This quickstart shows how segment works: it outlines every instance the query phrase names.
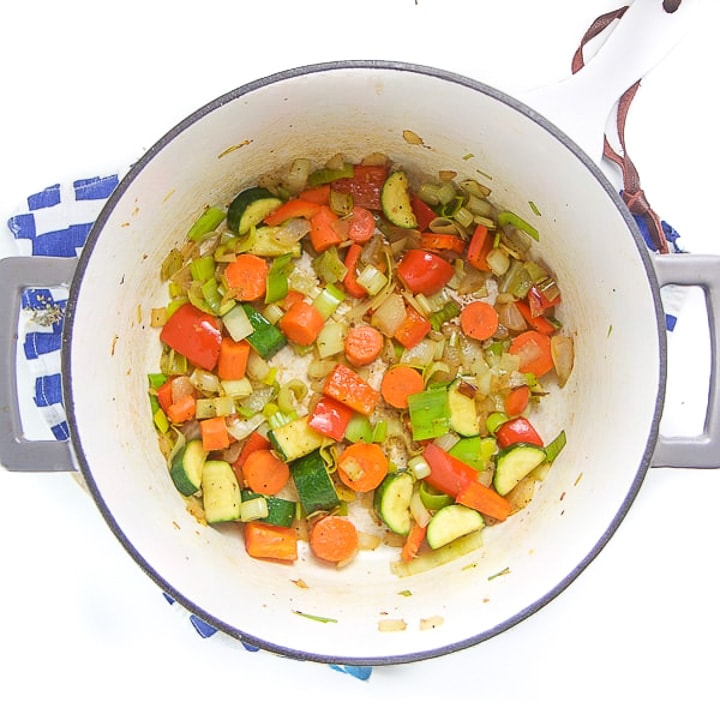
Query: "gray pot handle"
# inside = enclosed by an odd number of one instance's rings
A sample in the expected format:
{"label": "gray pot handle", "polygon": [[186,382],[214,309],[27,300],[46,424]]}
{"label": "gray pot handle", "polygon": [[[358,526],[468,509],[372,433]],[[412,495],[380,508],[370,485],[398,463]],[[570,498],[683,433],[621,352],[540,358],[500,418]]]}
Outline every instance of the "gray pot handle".
{"label": "gray pot handle", "polygon": [[17,326],[20,315],[22,292],[29,287],[56,287],[70,284],[76,267],[76,259],[53,258],[10,257],[0,260],[0,306],[4,307],[0,315],[0,445],[0,463],[10,471],[35,472],[50,472],[75,471],[77,467],[69,441],[55,440],[28,440],[23,433],[18,397],[16,356],[18,340]]}
{"label": "gray pot handle", "polygon": [[711,362],[707,409],[703,432],[699,436],[683,437],[659,437],[652,460],[653,467],[720,468],[720,406],[717,393],[717,380],[720,369],[720,353],[717,348],[720,337],[720,316],[716,316],[715,309],[720,307],[720,256],[684,254],[669,254],[652,256],[658,280],[661,286],[669,285],[694,286],[702,288],[705,294],[710,334]]}

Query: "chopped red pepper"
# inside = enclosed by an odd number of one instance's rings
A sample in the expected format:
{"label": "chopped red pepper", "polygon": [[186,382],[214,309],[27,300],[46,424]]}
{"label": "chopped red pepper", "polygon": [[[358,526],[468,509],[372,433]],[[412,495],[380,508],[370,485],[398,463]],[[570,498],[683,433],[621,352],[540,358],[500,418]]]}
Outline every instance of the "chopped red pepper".
{"label": "chopped red pepper", "polygon": [[453,266],[437,254],[426,250],[416,249],[410,249],[405,254],[397,267],[397,273],[409,291],[431,295],[440,291],[453,276],[454,272]]}
{"label": "chopped red pepper", "polygon": [[354,165],[352,178],[343,178],[336,180],[331,183],[333,189],[339,192],[352,194],[355,205],[369,209],[381,210],[381,191],[387,177],[387,166],[369,165]]}
{"label": "chopped red pepper", "polygon": [[523,317],[530,327],[544,335],[553,335],[555,328],[542,314],[534,315],[527,302],[518,299],[515,304]]}
{"label": "chopped red pepper", "polygon": [[422,315],[410,305],[406,305],[406,317],[397,329],[393,338],[406,348],[413,348],[429,333],[432,328],[431,324],[428,319]]}
{"label": "chopped red pepper", "polygon": [[290,219],[300,217],[308,219],[313,217],[320,209],[323,205],[301,198],[295,198],[286,202],[264,218],[264,224],[271,226],[276,226]]}
{"label": "chopped red pepper", "polygon": [[412,194],[410,195],[411,207],[412,209],[418,224],[417,229],[422,232],[427,229],[431,221],[437,217],[437,215],[433,209],[416,195]]}
{"label": "chopped red pepper", "polygon": [[178,308],[167,321],[160,334],[160,340],[185,357],[194,365],[211,372],[215,367],[219,356],[222,338],[219,322],[215,317],[201,311],[188,302]]}
{"label": "chopped red pepper", "polygon": [[426,478],[426,482],[437,490],[454,498],[460,493],[471,483],[478,481],[478,470],[473,468],[451,455],[434,443],[430,443],[424,448],[423,455],[431,470],[431,474]]}
{"label": "chopped red pepper", "polygon": [[487,261],[487,256],[492,248],[492,243],[489,237],[488,228],[483,225],[478,225],[474,232],[467,249],[467,258],[470,265],[481,271],[491,271]]}
{"label": "chopped red pepper", "polygon": [[561,300],[559,293],[553,300],[548,299],[541,289],[536,285],[532,285],[527,294],[527,300],[530,310],[534,316],[542,315],[546,310],[559,304]]}
{"label": "chopped red pepper", "polygon": [[502,424],[495,432],[496,438],[500,447],[505,448],[513,444],[523,442],[543,447],[544,444],[540,436],[527,418],[519,416]]}
{"label": "chopped red pepper", "polygon": [[367,290],[357,283],[357,268],[359,259],[362,252],[362,246],[354,242],[348,249],[346,254],[344,263],[347,268],[347,272],[343,281],[344,288],[349,294],[356,298],[361,298],[367,296]]}
{"label": "chopped red pepper", "polygon": [[311,413],[308,421],[308,425],[319,432],[337,441],[342,440],[348,425],[353,415],[353,410],[339,401],[329,397],[322,396]]}

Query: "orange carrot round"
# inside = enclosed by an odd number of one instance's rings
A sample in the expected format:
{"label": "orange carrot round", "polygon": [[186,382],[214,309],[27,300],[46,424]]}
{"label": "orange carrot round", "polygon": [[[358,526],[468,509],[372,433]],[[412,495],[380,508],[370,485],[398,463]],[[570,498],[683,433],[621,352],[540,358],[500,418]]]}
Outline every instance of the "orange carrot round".
{"label": "orange carrot round", "polygon": [[498,314],[494,307],[488,303],[481,301],[475,301],[465,306],[461,312],[460,317],[461,328],[467,336],[477,340],[485,340],[493,336],[498,328],[499,322]]}
{"label": "orange carrot round", "polygon": [[514,338],[511,342],[509,352],[519,356],[520,360],[519,371],[533,373],[537,378],[541,377],[553,369],[550,337],[535,330],[527,330]]}
{"label": "orange carrot round", "polygon": [[421,373],[417,370],[409,366],[403,365],[397,365],[390,368],[385,372],[381,385],[381,393],[386,402],[393,407],[400,409],[406,409],[408,406],[408,396],[423,391],[424,385]]}
{"label": "orange carrot round", "polygon": [[269,269],[265,260],[255,255],[247,254],[241,254],[234,261],[228,264],[225,270],[226,279],[230,288],[234,290],[234,294],[237,299],[243,301],[254,301],[264,296],[266,291],[266,281]]}
{"label": "orange carrot round", "polygon": [[288,465],[275,456],[269,449],[259,449],[250,453],[245,460],[242,467],[242,472],[245,484],[254,492],[269,495],[273,495],[281,491],[289,481],[290,473]]}
{"label": "orange carrot round", "polygon": [[356,366],[363,366],[371,363],[380,356],[384,343],[383,335],[374,327],[367,325],[360,325],[352,327],[348,332],[344,344],[344,351],[347,358],[350,363]]}
{"label": "orange carrot round", "polygon": [[359,206],[354,208],[349,221],[348,238],[355,243],[364,243],[370,240],[374,234],[376,225],[374,216],[370,210]]}
{"label": "orange carrot round", "polygon": [[387,474],[389,467],[388,461],[383,451],[379,445],[373,443],[357,442],[347,446],[338,459],[338,473],[341,480],[346,486],[357,492],[369,492],[378,487]]}
{"label": "orange carrot round", "polygon": [[336,563],[350,560],[359,549],[359,540],[357,530],[351,521],[343,516],[327,515],[314,523],[311,529],[309,539],[310,547],[315,556],[324,561]]}
{"label": "orange carrot round", "polygon": [[317,338],[324,324],[324,319],[319,310],[309,303],[304,301],[296,301],[291,306],[278,322],[279,329],[287,336],[290,341],[303,346],[312,344]]}
{"label": "orange carrot round", "polygon": [[530,394],[530,389],[526,384],[512,389],[504,399],[504,408],[507,415],[511,417],[519,415],[525,410],[529,402]]}

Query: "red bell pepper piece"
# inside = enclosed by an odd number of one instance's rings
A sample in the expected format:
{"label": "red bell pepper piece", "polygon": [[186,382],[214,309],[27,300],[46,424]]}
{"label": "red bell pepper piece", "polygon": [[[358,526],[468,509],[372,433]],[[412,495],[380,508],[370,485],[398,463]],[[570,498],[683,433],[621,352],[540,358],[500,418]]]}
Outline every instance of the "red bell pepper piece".
{"label": "red bell pepper piece", "polygon": [[431,323],[422,315],[410,305],[406,305],[406,316],[397,329],[393,338],[406,348],[413,348],[424,338],[428,335],[432,328]]}
{"label": "red bell pepper piece", "polygon": [[323,393],[364,415],[371,415],[381,394],[371,386],[359,375],[342,363],[338,363],[326,378],[323,388]]}
{"label": "red bell pepper piece", "polygon": [[453,266],[437,254],[429,251],[414,248],[407,251],[397,267],[397,273],[409,291],[431,295],[440,291],[453,276],[454,272]]}
{"label": "red bell pepper piece", "polygon": [[427,229],[431,221],[437,217],[437,215],[433,209],[416,195],[412,194],[410,196],[411,207],[418,223],[418,230],[422,232]]}
{"label": "red bell pepper piece", "polygon": [[516,443],[528,443],[542,447],[544,446],[542,439],[528,419],[522,416],[519,416],[503,423],[495,432],[495,434],[499,447],[504,448]]}
{"label": "red bell pepper piece", "polygon": [[467,258],[470,265],[481,271],[491,271],[487,261],[487,256],[492,248],[493,244],[489,236],[488,229],[485,225],[478,225],[474,232],[467,249]]}
{"label": "red bell pepper piece", "polygon": [[322,396],[311,413],[308,421],[308,425],[319,432],[337,441],[342,440],[348,425],[353,415],[353,410],[339,401],[329,397]]}
{"label": "red bell pepper piece", "polygon": [[290,219],[300,217],[308,219],[313,217],[320,209],[323,205],[301,198],[293,198],[279,207],[264,218],[264,223],[269,226],[276,226]]}
{"label": "red bell pepper piece", "polygon": [[205,370],[212,371],[216,366],[220,351],[222,336],[218,320],[213,316],[203,312],[189,303],[185,303],[174,312],[163,327],[160,336],[161,341],[188,359],[192,364]]}
{"label": "red bell pepper piece", "polygon": [[434,443],[429,443],[423,451],[424,458],[430,467],[431,473],[425,480],[430,485],[439,491],[455,498],[469,485],[478,481],[478,471],[451,455]]}
{"label": "red bell pepper piece", "polygon": [[386,166],[368,165],[354,165],[352,178],[342,178],[334,181],[330,184],[335,191],[352,194],[355,205],[373,210],[381,210],[381,194],[388,172]]}

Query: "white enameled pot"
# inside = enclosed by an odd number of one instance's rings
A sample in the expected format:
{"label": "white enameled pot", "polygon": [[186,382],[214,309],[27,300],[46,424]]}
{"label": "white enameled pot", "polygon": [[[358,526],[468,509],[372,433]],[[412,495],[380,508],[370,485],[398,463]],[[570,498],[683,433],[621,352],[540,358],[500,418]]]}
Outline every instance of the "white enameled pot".
{"label": "white enameled pot", "polygon": [[[11,440],[2,442],[3,463],[14,469],[79,470],[107,523],[130,554],[164,591],[211,625],[250,644],[299,658],[362,665],[407,662],[436,656],[476,644],[518,623],[560,593],[596,556],[623,519],[650,465],[717,466],[716,416],[709,417],[707,434],[690,440],[658,437],[666,377],[664,316],[659,289],[665,283],[699,284],[716,294],[711,278],[719,269],[718,258],[682,256],[651,259],[619,195],[593,161],[568,136],[523,103],[476,81],[432,68],[366,60],[297,68],[244,86],[203,107],[174,128],[134,165],[100,214],[72,276],[63,341],[63,384],[72,445],[25,442],[17,428],[16,410],[2,420]],[[550,388],[539,423],[548,439],[564,428],[569,442],[529,506],[505,523],[486,529],[484,546],[473,554],[420,576],[398,579],[388,569],[398,550],[384,547],[364,553],[342,570],[329,569],[305,554],[292,567],[249,559],[237,528],[208,528],[194,521],[172,484],[149,417],[147,373],[156,371],[160,350],[158,333],[149,327],[150,310],[167,301],[158,273],[161,262],[207,204],[223,204],[262,175],[285,166],[295,157],[308,157],[320,163],[339,151],[354,162],[373,151],[383,151],[417,177],[450,168],[470,177],[492,177],[493,198],[502,205],[521,211],[532,201],[542,214],[532,218],[540,233],[539,251],[556,273],[563,292],[562,321],[576,339],[575,369],[565,389]],[[58,265],[3,260],[2,279],[11,284],[58,280]],[[405,631],[380,632],[380,620],[402,619]],[[409,129],[423,140],[409,145],[402,133]]]}

